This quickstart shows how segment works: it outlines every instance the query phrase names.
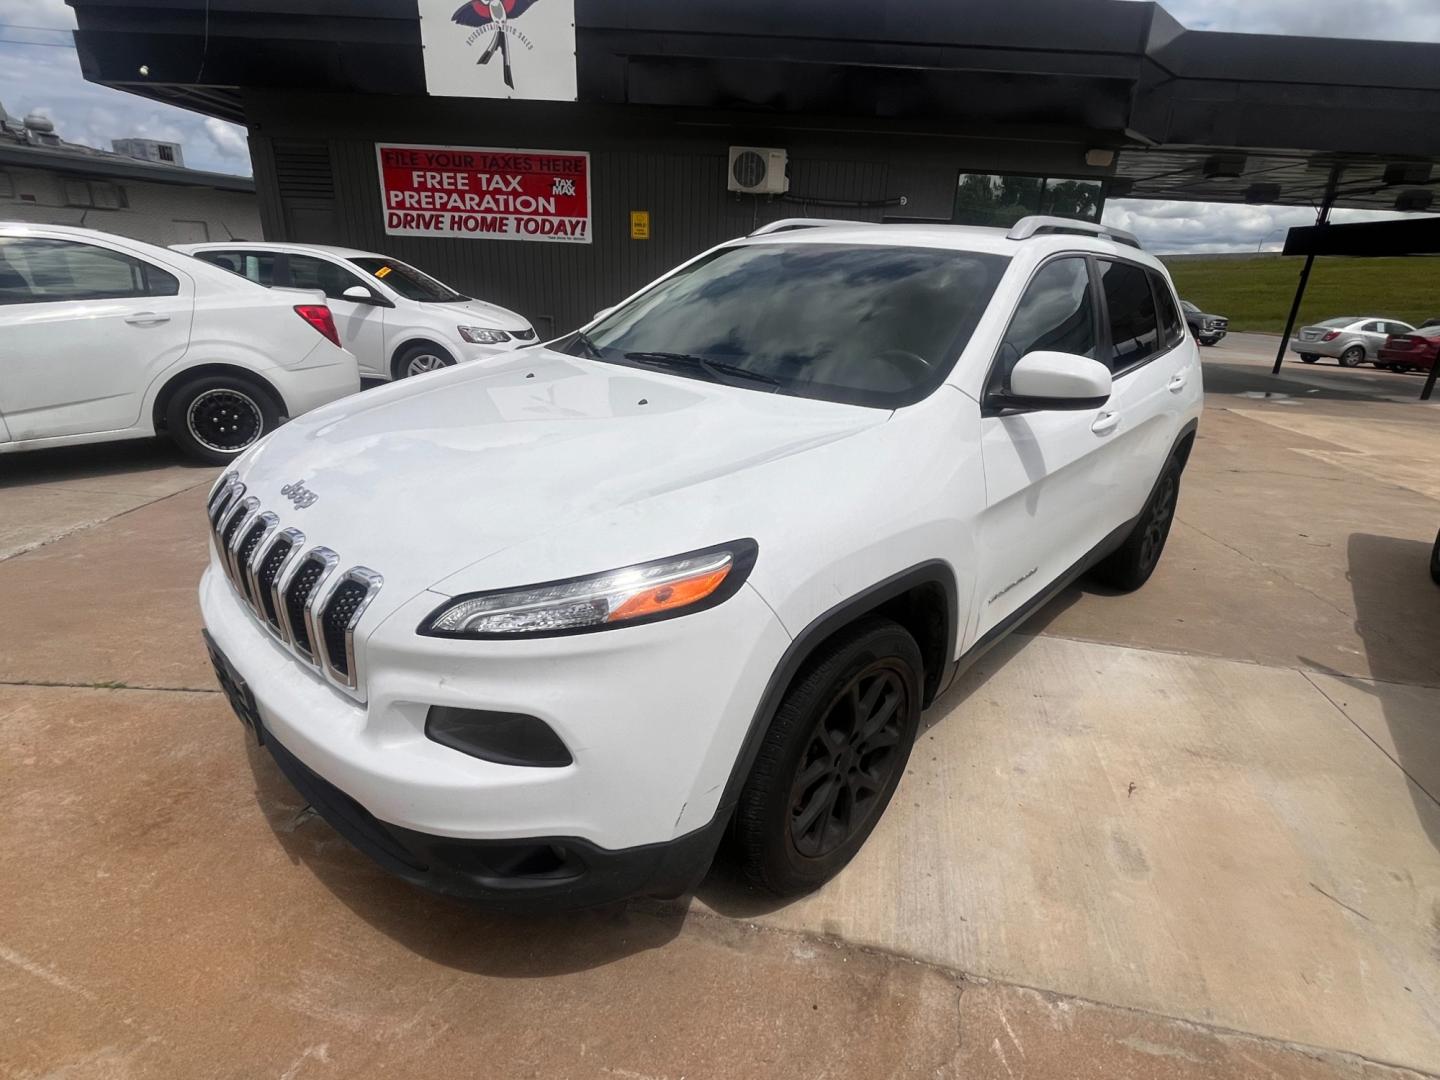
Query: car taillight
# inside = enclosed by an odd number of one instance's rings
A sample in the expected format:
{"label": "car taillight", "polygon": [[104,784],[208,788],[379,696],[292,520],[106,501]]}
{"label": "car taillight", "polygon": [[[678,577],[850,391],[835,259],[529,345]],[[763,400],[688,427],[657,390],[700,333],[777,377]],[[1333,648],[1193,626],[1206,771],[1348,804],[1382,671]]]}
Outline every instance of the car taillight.
{"label": "car taillight", "polygon": [[334,344],[340,346],[340,342],[331,310],[325,305],[296,305],[294,309],[298,315]]}
{"label": "car taillight", "polygon": [[1340,332],[1337,330],[1328,332],[1322,336],[1321,341],[1326,342],[1332,341],[1340,336]]}

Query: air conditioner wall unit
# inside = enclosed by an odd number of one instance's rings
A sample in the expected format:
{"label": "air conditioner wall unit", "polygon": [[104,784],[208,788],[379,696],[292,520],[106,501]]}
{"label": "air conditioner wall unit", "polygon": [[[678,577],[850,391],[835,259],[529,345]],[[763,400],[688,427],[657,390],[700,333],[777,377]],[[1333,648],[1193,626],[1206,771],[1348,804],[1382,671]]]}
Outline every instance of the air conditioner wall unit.
{"label": "air conditioner wall unit", "polygon": [[729,191],[760,195],[776,195],[786,193],[790,186],[786,175],[787,153],[784,149],[736,146],[729,148],[729,160],[727,187]]}

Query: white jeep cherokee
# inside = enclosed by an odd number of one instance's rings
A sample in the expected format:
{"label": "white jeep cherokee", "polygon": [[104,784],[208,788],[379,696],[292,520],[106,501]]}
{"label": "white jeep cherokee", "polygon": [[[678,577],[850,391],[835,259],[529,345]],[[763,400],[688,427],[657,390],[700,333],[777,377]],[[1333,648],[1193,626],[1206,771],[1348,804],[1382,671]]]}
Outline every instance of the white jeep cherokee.
{"label": "white jeep cherokee", "polygon": [[702,876],[726,831],[752,880],[782,895],[817,887],[855,855],[894,793],[925,707],[973,660],[1083,571],[1126,590],[1148,579],[1165,543],[1202,404],[1201,368],[1164,267],[1113,229],[1033,217],[1010,229],[781,223],[696,257],[576,333],[484,366],[458,367],[327,406],[276,431],[220,480],[209,502],[215,552],[199,590],[212,656],[231,701],[302,794],[348,839],[407,881],[503,907],[575,906],[640,894],[680,894]]}

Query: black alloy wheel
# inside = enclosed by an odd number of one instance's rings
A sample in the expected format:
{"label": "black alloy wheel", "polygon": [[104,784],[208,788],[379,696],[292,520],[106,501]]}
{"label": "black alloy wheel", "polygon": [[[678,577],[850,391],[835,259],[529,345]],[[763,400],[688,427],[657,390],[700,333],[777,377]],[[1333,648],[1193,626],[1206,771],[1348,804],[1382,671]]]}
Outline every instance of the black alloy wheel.
{"label": "black alloy wheel", "polygon": [[809,892],[837,874],[857,853],[881,817],[903,775],[919,726],[924,677],[919,645],[907,630],[888,618],[868,616],[825,641],[806,659],[781,698],[738,800],[730,837],[741,868],[751,882],[778,896]]}
{"label": "black alloy wheel", "polygon": [[837,692],[815,724],[790,793],[790,840],[798,853],[807,858],[820,859],[838,849],[876,813],[895,764],[900,758],[901,722],[908,712],[908,689],[901,673],[892,660],[878,660],[857,674]]}
{"label": "black alloy wheel", "polygon": [[1154,568],[1164,548],[1174,517],[1178,487],[1178,477],[1175,472],[1167,470],[1145,513],[1139,556],[1140,567],[1147,576]]}

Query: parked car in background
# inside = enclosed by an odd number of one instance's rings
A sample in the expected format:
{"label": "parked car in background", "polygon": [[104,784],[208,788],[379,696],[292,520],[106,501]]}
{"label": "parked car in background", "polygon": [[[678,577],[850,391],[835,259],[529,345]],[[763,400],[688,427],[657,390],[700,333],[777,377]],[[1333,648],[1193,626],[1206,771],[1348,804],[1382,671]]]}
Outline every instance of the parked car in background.
{"label": "parked car in background", "polygon": [[1379,353],[1377,365],[1398,372],[1427,371],[1435,366],[1440,349],[1440,324],[1425,325],[1408,334],[1398,334],[1389,338]]}
{"label": "parked car in background", "polygon": [[1303,327],[1292,338],[1290,348],[1304,363],[1315,363],[1322,357],[1335,358],[1343,367],[1355,367],[1367,361],[1378,364],[1380,351],[1391,336],[1411,333],[1415,328],[1406,323],[1372,316],[1360,317],[1344,316]]}
{"label": "parked car in background", "polygon": [[1432,317],[1421,323],[1417,329],[1421,329],[1436,326],[1440,326],[1440,317]]}
{"label": "parked car in background", "polygon": [[320,292],[270,291],[168,249],[91,229],[0,222],[0,452],[165,434],[190,456],[211,463],[227,463],[281,422],[360,389],[356,359],[340,346],[331,313]]}
{"label": "parked car in background", "polygon": [[1196,305],[1191,302],[1183,300],[1179,302],[1186,324],[1192,335],[1201,345],[1213,346],[1226,336],[1228,329],[1228,318],[1205,313]]}
{"label": "parked car in background", "polygon": [[370,378],[402,378],[464,362],[490,358],[536,342],[536,331],[525,318],[505,308],[466,296],[408,264],[378,253],[321,245],[231,242],[175,246],[179,250],[265,285],[321,289],[333,311],[342,344],[357,357],[363,375]]}
{"label": "parked car in background", "polygon": [[966,666],[1084,571],[1123,591],[1141,587],[1161,559],[1203,403],[1202,370],[1164,265],[1106,226],[1030,217],[1010,229],[836,223],[807,229],[783,221],[698,255],[571,335],[496,363],[463,366],[393,386],[284,429],[219,481],[207,502],[213,547],[199,597],[219,685],[307,802],[386,868],[419,885],[521,910],[599,903],[637,894],[675,895],[699,881],[727,829],[746,875],[779,895],[813,890],[853,858],[893,796],[926,707]]}

